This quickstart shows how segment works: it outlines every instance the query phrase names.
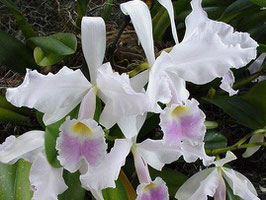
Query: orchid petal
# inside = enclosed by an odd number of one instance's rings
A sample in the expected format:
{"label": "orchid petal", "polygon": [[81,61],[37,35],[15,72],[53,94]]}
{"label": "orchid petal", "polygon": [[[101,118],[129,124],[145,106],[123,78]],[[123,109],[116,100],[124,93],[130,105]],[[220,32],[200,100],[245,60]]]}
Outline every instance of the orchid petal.
{"label": "orchid petal", "polygon": [[90,189],[90,191],[96,200],[104,200],[102,193],[102,191],[101,191]]}
{"label": "orchid petal", "polygon": [[168,71],[168,67],[169,68],[174,65],[171,61],[171,58],[168,53],[167,53],[163,51],[159,57],[156,60],[153,66],[150,71],[148,88],[147,89],[147,93],[154,108],[153,110],[156,111],[156,105],[157,107],[157,111],[159,108],[156,102],[169,103],[180,103],[184,102],[188,99],[189,95],[189,93],[186,89],[185,81],[179,77],[176,73],[172,71]]}
{"label": "orchid petal", "polygon": [[213,164],[214,164],[218,167],[221,167],[226,164],[232,161],[237,159],[237,157],[232,153],[234,152],[228,151],[227,150],[225,158],[218,160],[214,161]]}
{"label": "orchid petal", "polygon": [[109,62],[100,67],[97,80],[97,84],[99,91],[100,98],[104,101],[105,105],[104,109],[100,117],[100,123],[108,129],[110,128],[121,119],[128,116],[137,115],[145,113],[150,106],[148,96],[143,93],[139,93],[135,92],[131,86],[129,78],[127,74],[120,75],[116,72],[113,72]]}
{"label": "orchid petal", "polygon": [[80,106],[79,111],[79,115],[78,119],[80,120],[87,119],[93,119],[96,107],[96,92],[97,92],[95,88],[93,88],[95,87],[91,88],[87,94],[83,99]]}
{"label": "orchid petal", "polygon": [[228,183],[232,189],[234,194],[246,200],[259,200],[259,197],[258,199],[256,190],[250,181],[243,175],[238,172],[233,170],[225,167],[223,167],[222,170],[223,175],[225,179]]}
{"label": "orchid petal", "polygon": [[177,35],[175,22],[174,15],[174,11],[172,1],[168,0],[158,0],[158,1],[161,5],[165,7],[169,15],[171,24],[171,28],[173,37],[176,44],[178,43],[178,37]]}
{"label": "orchid petal", "polygon": [[215,158],[214,156],[211,157],[207,155],[205,151],[204,144],[203,142],[196,145],[193,145],[189,142],[182,142],[180,146],[182,150],[182,154],[185,161],[189,163],[194,162],[198,159],[201,159],[203,162],[204,166],[208,166],[212,164]]}
{"label": "orchid petal", "polygon": [[115,182],[118,178],[121,167],[125,164],[126,158],[130,151],[131,145],[132,147],[132,143],[130,140],[124,139],[117,139],[115,142],[114,146],[111,150],[111,151],[106,157],[98,166],[89,168],[87,173],[83,175],[80,176],[81,184],[82,182],[82,187],[89,190],[93,189],[96,190],[101,190],[105,188],[111,187],[114,188],[116,187]]}
{"label": "orchid petal", "polygon": [[152,22],[150,13],[149,9],[145,3],[139,0],[132,0],[134,1],[129,1],[120,5],[120,7],[122,11],[125,15],[129,15],[141,44],[143,48],[148,61],[149,65],[152,66],[155,60],[154,46],[153,41]]}
{"label": "orchid petal", "polygon": [[27,69],[27,73],[23,82],[19,87],[15,88],[11,88],[7,89],[6,97],[8,101],[17,107],[25,106],[30,108],[34,108],[44,113],[43,121],[47,125],[51,124],[61,119],[77,106],[81,101],[88,91],[91,85],[84,76],[80,70],[74,71],[64,66],[57,74],[53,74],[43,75],[39,73],[35,70],[34,71]]}
{"label": "orchid petal", "polygon": [[147,139],[141,143],[137,144],[136,145],[136,152],[152,167],[158,170],[161,170],[165,164],[169,164],[177,160],[182,155],[181,148],[177,146],[167,144],[162,140],[155,140]]}
{"label": "orchid petal", "polygon": [[57,140],[56,148],[59,152],[58,159],[63,167],[72,173],[78,170],[81,166],[83,162],[88,163],[89,166],[94,166],[98,165],[101,160],[105,158],[106,154],[107,144],[105,143],[104,132],[100,126],[98,126],[97,122],[91,119],[83,120],[80,121],[75,119],[71,120],[68,116],[65,122],[61,125],[60,130],[59,136]]}
{"label": "orchid petal", "polygon": [[122,132],[125,136],[125,137],[129,139],[134,137],[137,136],[141,128],[145,121],[146,117],[147,114],[145,112],[145,114],[134,116],[125,117],[119,120],[118,123],[117,123]]}
{"label": "orchid petal", "polygon": [[147,183],[141,183],[137,188],[137,195],[138,195],[136,200],[169,200],[169,198],[168,189],[165,182],[159,177],[158,176],[155,180]]}
{"label": "orchid petal", "polygon": [[263,53],[255,60],[254,61],[248,68],[248,69],[251,75],[252,74],[253,74],[259,71],[263,63],[263,62],[266,57],[266,53]]}
{"label": "orchid petal", "polygon": [[170,70],[175,71],[179,77],[196,84],[204,84],[209,82],[218,77],[222,77],[227,73],[230,68],[235,68],[237,69],[244,66],[250,62],[251,60],[256,58],[256,47],[259,45],[252,39],[248,33],[234,32],[233,27],[222,22],[218,22],[208,19],[205,12],[201,6],[201,0],[194,0],[192,3],[193,12],[187,17],[186,23],[187,31],[184,40],[179,44],[175,45],[169,54],[174,65]]}
{"label": "orchid petal", "polygon": [[[193,199],[202,200],[207,200],[207,196],[213,197],[216,193],[217,189],[222,186],[224,182],[221,176],[216,168],[210,168],[201,171],[197,173],[191,177],[180,187],[175,196],[176,199],[181,200],[195,200]],[[224,200],[222,199],[216,199],[219,200]]]}
{"label": "orchid petal", "polygon": [[42,153],[41,152],[33,163],[31,167],[29,179],[31,184],[32,189],[34,192],[32,200],[58,200],[57,195],[61,194],[62,193],[68,188],[64,181],[63,176],[63,168],[53,168],[48,162],[44,154]]}
{"label": "orchid petal", "polygon": [[[241,155],[245,158],[247,158],[251,156],[260,149],[261,146],[256,146],[254,147],[248,147],[244,153]],[[249,143],[257,143],[264,142],[264,135],[262,134],[257,134],[253,135],[250,139]]]}
{"label": "orchid petal", "polygon": [[83,53],[87,63],[89,69],[91,81],[94,85],[96,83],[97,73],[97,68],[100,67],[103,62],[106,46],[106,31],[105,24],[104,20],[100,17],[84,17],[82,18],[81,27],[81,37]]}
{"label": "orchid petal", "polygon": [[142,72],[131,78],[130,77],[130,82],[133,89],[137,92],[141,92],[146,84],[147,84],[149,77],[149,70],[146,70]]}
{"label": "orchid petal", "polygon": [[[252,74],[253,74],[259,71],[266,57],[266,53],[262,53],[248,68],[248,69],[251,75]],[[262,75],[263,76],[260,76],[256,79],[252,82],[260,82],[264,80],[266,80],[266,76]]]}
{"label": "orchid petal", "polygon": [[44,131],[29,131],[20,136],[16,138],[15,136],[9,136],[2,145],[1,143],[0,146],[0,161],[1,163],[10,164],[14,164],[18,159],[22,158],[27,161],[32,162],[36,158],[40,151],[42,151],[44,147]]}
{"label": "orchid petal", "polygon": [[189,141],[193,144],[197,144],[203,141],[206,130],[204,123],[205,119],[205,115],[198,107],[199,103],[194,99],[187,101],[184,105],[180,105],[172,104],[171,107],[166,107],[163,111],[160,116],[160,125],[164,133],[164,140],[167,142],[175,144],[175,143],[179,143],[182,141]]}
{"label": "orchid petal", "polygon": [[238,93],[238,90],[234,90],[232,87],[235,81],[235,78],[233,72],[230,70],[229,70],[226,75],[223,76],[222,79],[220,87],[221,89],[229,93],[229,96],[232,96]]}
{"label": "orchid petal", "polygon": [[146,162],[140,155],[138,152],[134,151],[133,150],[134,161],[135,167],[139,182],[142,183],[148,183],[152,180],[151,179],[147,163]]}

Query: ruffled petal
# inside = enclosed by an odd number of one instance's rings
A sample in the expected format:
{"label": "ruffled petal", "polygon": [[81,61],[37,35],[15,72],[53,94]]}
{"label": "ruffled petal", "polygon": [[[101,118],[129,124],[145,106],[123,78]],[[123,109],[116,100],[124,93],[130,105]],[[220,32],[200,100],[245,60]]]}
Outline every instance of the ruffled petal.
{"label": "ruffled petal", "polygon": [[214,161],[213,164],[214,164],[218,167],[221,167],[226,164],[232,161],[237,159],[237,157],[232,153],[234,152],[228,151],[227,150],[225,158],[218,160]]}
{"label": "ruffled petal", "polygon": [[96,107],[96,95],[97,91],[96,91],[95,87],[94,87],[89,90],[89,91],[85,96],[82,101],[79,110],[79,115],[78,119],[80,120],[87,119],[93,119]]}
{"label": "ruffled petal", "polygon": [[133,150],[132,153],[133,151],[134,162],[135,168],[138,178],[139,182],[142,183],[147,183],[151,182],[151,179],[147,163],[146,162],[137,151]]}
{"label": "ruffled petal", "polygon": [[107,144],[105,143],[104,132],[100,126],[98,126],[97,122],[91,119],[87,119],[79,121],[74,119],[72,121],[68,116],[66,120],[61,126],[59,136],[57,140],[56,148],[59,152],[58,159],[63,167],[72,173],[78,170],[82,166],[83,162],[88,163],[89,167],[98,165],[102,159],[104,159],[106,155]]}
{"label": "ruffled petal", "polygon": [[166,103],[164,104],[172,103],[178,103],[180,104],[188,99],[189,95],[189,93],[186,89],[186,85],[184,80],[179,77],[176,73],[172,71],[168,71],[168,68],[172,68],[170,67],[174,65],[171,61],[171,58],[168,53],[164,52],[161,53],[161,54],[156,60],[153,66],[150,71],[149,79],[149,83],[147,89],[147,93],[153,106],[153,111],[156,112],[160,111],[160,107],[157,104],[157,102]]}
{"label": "ruffled petal", "polygon": [[[266,57],[266,53],[262,53],[248,68],[248,69],[251,75],[252,74],[253,74],[259,71]],[[254,82],[259,81],[257,82],[262,82],[260,81],[266,80],[266,76],[259,76],[258,78],[253,81]]]}
{"label": "ruffled petal", "polygon": [[100,123],[108,129],[110,128],[121,119],[129,116],[142,114],[146,112],[150,107],[149,100],[148,96],[143,93],[139,93],[135,92],[131,86],[129,78],[127,74],[120,75],[116,72],[113,72],[110,63],[106,63],[100,67],[97,80],[97,84],[99,91],[100,98],[104,101],[105,105],[104,109],[100,117]]}
{"label": "ruffled petal", "polygon": [[179,143],[182,141],[189,141],[193,144],[198,144],[203,141],[206,130],[204,123],[205,119],[205,115],[198,107],[199,103],[194,99],[190,100],[186,100],[188,101],[183,105],[172,104],[171,107],[166,107],[163,111],[160,116],[160,125],[164,133],[164,137],[163,137],[165,141],[174,144]]}
{"label": "ruffled petal", "polygon": [[234,194],[246,200],[259,200],[259,197],[258,199],[256,190],[250,181],[243,175],[238,172],[233,170],[225,167],[223,167],[222,170],[223,175],[225,179],[228,183],[232,189]]}
{"label": "ruffled petal", "polygon": [[172,1],[166,0],[158,0],[158,1],[161,5],[165,7],[169,15],[171,24],[171,28],[173,37],[176,44],[178,43],[178,37],[177,35],[175,22],[174,15],[174,11]]}
{"label": "ruffled petal", "polygon": [[[245,158],[247,158],[251,156],[260,149],[261,146],[254,146],[256,147],[251,147],[247,148],[245,152],[241,155]],[[264,142],[264,135],[262,134],[256,134],[254,135],[250,138],[250,139],[249,143]]]}
{"label": "ruffled petal", "polygon": [[142,72],[131,78],[130,77],[130,82],[133,89],[137,92],[141,92],[146,84],[148,83],[149,77],[149,71],[151,70],[146,70]]}
{"label": "ruffled petal", "polygon": [[158,170],[161,170],[165,164],[169,164],[177,160],[182,154],[181,148],[179,146],[175,145],[170,145],[166,143],[162,140],[155,140],[147,139],[141,143],[137,144],[136,145],[136,151],[142,158],[146,162],[152,167]]}
{"label": "ruffled petal", "polygon": [[120,171],[121,167],[125,164],[126,158],[130,151],[132,144],[133,143],[129,140],[125,139],[117,139],[115,142],[114,146],[111,150],[111,151],[106,157],[98,166],[89,168],[87,173],[83,175],[80,176],[81,184],[82,182],[82,187],[88,190],[94,189],[95,190],[99,190],[97,191],[110,187],[114,188],[116,187],[115,182],[118,178]]}
{"label": "ruffled petal", "polygon": [[33,192],[34,192],[32,200],[58,200],[57,195],[61,194],[62,193],[68,188],[64,181],[63,176],[63,168],[54,168],[50,165],[46,159],[45,155],[42,153],[40,153],[32,165],[29,178]]}
{"label": "ruffled petal", "polygon": [[135,116],[133,116],[125,117],[119,120],[118,123],[117,123],[122,132],[125,136],[125,137],[129,139],[137,136],[145,121],[147,113],[146,115],[146,113],[141,115]]}
{"label": "ruffled petal", "polygon": [[16,138],[15,136],[9,136],[2,145],[1,143],[0,146],[0,161],[1,163],[10,164],[14,164],[18,159],[22,158],[27,161],[32,162],[36,158],[40,151],[42,151],[44,147],[44,131],[29,131],[20,136]]}
{"label": "ruffled petal", "polygon": [[106,31],[105,24],[104,20],[100,17],[84,17],[82,18],[81,29],[81,35],[82,47],[83,53],[87,63],[89,69],[91,81],[94,85],[96,83],[97,73],[97,68],[100,67],[103,62],[106,46]]}
{"label": "ruffled petal", "polygon": [[158,176],[155,180],[148,183],[141,183],[137,188],[137,199],[135,200],[169,200],[168,188],[167,187],[165,182],[159,177]]}
{"label": "ruffled petal", "polygon": [[139,0],[132,0],[134,1],[129,1],[125,3],[120,4],[120,7],[122,11],[125,15],[129,15],[141,44],[143,48],[148,61],[149,65],[152,66],[155,60],[154,47],[153,35],[152,26],[152,22],[150,13],[149,9],[145,3]]}
{"label": "ruffled petal", "polygon": [[64,66],[57,74],[53,74],[43,75],[39,73],[35,70],[34,71],[27,69],[27,73],[23,82],[19,87],[15,88],[11,88],[7,89],[6,97],[8,101],[17,107],[25,106],[30,108],[34,108],[44,113],[43,121],[47,125],[51,124],[61,119],[77,106],[81,101],[88,91],[91,85],[79,69],[74,71]]}
{"label": "ruffled petal", "polygon": [[[207,196],[213,197],[216,193],[218,188],[225,184],[224,183],[222,176],[221,176],[216,168],[210,168],[201,171],[195,174],[191,177],[180,187],[175,196],[176,199],[181,200],[196,200],[194,199],[201,200],[207,200]],[[216,199],[219,200],[225,200],[223,199]],[[225,194],[222,195],[225,197]]]}
{"label": "ruffled petal", "polygon": [[201,0],[194,0],[192,3],[193,12],[187,17],[186,24],[186,34],[182,42],[174,46],[172,50],[169,54],[174,65],[170,70],[175,71],[181,79],[198,84],[204,84],[209,82],[218,77],[222,77],[227,73],[230,68],[239,68],[244,66],[250,62],[251,60],[256,58],[256,49],[258,45],[257,42],[252,39],[248,33],[234,32],[233,27],[222,22],[218,22],[208,19],[207,15],[201,6]]}
{"label": "ruffled petal", "polygon": [[220,87],[221,89],[229,93],[229,96],[232,96],[238,93],[238,90],[234,90],[232,87],[235,81],[235,78],[233,72],[230,70],[229,70],[226,75],[222,77],[222,79]]}

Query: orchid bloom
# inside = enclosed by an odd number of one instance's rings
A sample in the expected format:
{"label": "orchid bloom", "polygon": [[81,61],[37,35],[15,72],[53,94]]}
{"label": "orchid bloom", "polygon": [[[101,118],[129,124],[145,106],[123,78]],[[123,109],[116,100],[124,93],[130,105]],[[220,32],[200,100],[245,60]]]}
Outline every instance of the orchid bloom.
{"label": "orchid bloom", "polygon": [[[254,135],[250,138],[249,143],[263,143],[265,138],[266,138],[266,129],[264,133],[258,133]],[[244,153],[241,155],[245,158],[247,158],[251,156],[258,151],[261,147],[262,146],[256,146],[252,147],[248,147]]]}
{"label": "orchid bloom", "polygon": [[[81,37],[83,53],[89,69],[91,82],[88,81],[79,69],[75,71],[64,66],[57,74],[42,75],[35,70],[33,71],[28,69],[23,83],[18,88],[10,88],[7,90],[6,97],[9,102],[18,107],[24,106],[37,109],[39,111],[44,113],[43,122],[47,125],[54,123],[65,116],[79,104],[84,101],[90,101],[91,105],[87,109],[91,109],[95,107],[96,97],[96,92],[106,105],[100,117],[100,123],[108,129],[120,120],[125,117],[137,114],[144,113],[149,105],[149,101],[145,94],[141,92],[136,92],[132,87],[128,75],[124,74],[120,75],[116,72],[113,72],[110,63],[106,63],[102,65],[106,46],[106,35],[105,24],[102,18],[98,17],[83,17],[81,27]],[[135,104],[135,107],[131,107],[131,104]],[[137,81],[133,86],[138,85]]]}
{"label": "orchid bloom", "polygon": [[[252,74],[253,74],[259,71],[266,57],[266,53],[262,53],[248,68],[248,69],[251,75]],[[262,76],[264,75],[260,76],[256,79],[253,81],[257,82],[260,82],[264,80],[266,80],[266,76]]]}
{"label": "orchid bloom", "polygon": [[63,176],[63,168],[53,168],[48,162],[44,154],[44,131],[29,131],[18,137],[12,136],[8,137],[3,144],[0,144],[0,163],[9,164],[13,164],[19,159],[23,159],[27,161],[32,163],[29,179],[30,180],[31,188],[34,191],[32,200],[48,200],[46,199],[54,200],[58,200],[57,195],[62,193],[68,188],[64,181]]}
{"label": "orchid bloom", "polygon": [[[203,159],[204,164],[207,165],[215,159],[207,156],[204,149],[204,143],[203,141],[206,130],[204,123],[205,119],[205,115],[198,107],[198,103],[195,99],[189,100],[189,93],[186,89],[184,80],[176,76],[175,72],[167,72],[165,68],[172,66],[171,58],[165,51],[155,60],[152,31],[152,26],[150,13],[148,7],[144,2],[138,0],[134,0],[121,4],[121,9],[123,13],[129,15],[148,60],[151,69],[149,73],[149,82],[146,94],[148,95],[151,103],[151,110],[154,112],[161,112],[160,117],[161,120],[160,125],[164,133],[164,138],[160,141],[144,141],[144,143],[156,152],[156,145],[163,145],[165,149],[171,149],[177,153],[183,155],[187,162],[192,162],[199,158]],[[173,9],[171,1],[160,0],[159,2],[167,9],[171,18],[172,29],[174,25],[173,18]],[[157,102],[159,101],[168,105],[162,112]],[[137,79],[145,79],[144,73],[146,72],[142,72]],[[175,31],[173,31],[175,41],[178,42],[177,36]]]}
{"label": "orchid bloom", "polygon": [[193,199],[202,200],[206,200],[207,196],[212,197],[216,200],[226,200],[226,189],[225,180],[231,188],[234,194],[238,196],[244,200],[259,200],[255,189],[251,182],[244,176],[238,172],[232,169],[223,166],[227,163],[232,161],[236,159],[236,157],[233,153],[228,151],[225,158],[220,160],[214,161],[215,167],[209,168],[201,171],[194,175],[185,182],[179,189],[176,194],[175,198],[179,200],[195,200]]}

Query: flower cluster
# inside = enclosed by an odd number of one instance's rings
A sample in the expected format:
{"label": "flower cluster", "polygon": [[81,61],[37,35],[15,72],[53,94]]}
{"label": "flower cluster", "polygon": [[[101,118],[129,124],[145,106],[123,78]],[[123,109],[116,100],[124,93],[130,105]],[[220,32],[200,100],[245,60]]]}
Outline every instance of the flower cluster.
{"label": "flower cluster", "polygon": [[[192,11],[187,17],[185,22],[186,28],[184,39],[179,43],[174,20],[174,12],[171,0],[158,0],[160,4],[166,8],[170,18],[173,37],[176,44],[169,53],[163,51],[156,59],[155,55],[152,28],[152,22],[149,10],[145,3],[139,0],[135,0],[120,4],[122,12],[130,17],[140,42],[144,50],[150,68],[131,78],[126,74],[120,74],[113,71],[110,63],[103,63],[106,46],[106,35],[105,24],[102,18],[96,17],[83,17],[81,28],[82,49],[90,72],[90,83],[85,77],[80,70],[74,70],[64,67],[56,74],[43,75],[35,71],[28,70],[23,83],[18,88],[8,88],[6,95],[7,100],[17,107],[25,106],[36,109],[44,114],[43,121],[47,126],[62,119],[79,104],[78,119],[67,117],[59,129],[60,132],[56,142],[56,148],[61,168],[53,168],[48,162],[45,155],[44,139],[45,131],[30,131],[18,137],[10,136],[0,147],[0,162],[12,164],[21,158],[33,163],[31,168],[30,177],[31,186],[34,192],[33,199],[57,199],[57,195],[63,193],[67,188],[62,176],[63,168],[72,173],[80,171],[80,180],[83,188],[90,191],[97,200],[103,199],[102,190],[109,187],[116,187],[115,182],[118,178],[121,168],[125,163],[127,157],[131,151],[134,158],[135,168],[140,184],[137,188],[137,200],[165,200],[169,199],[168,189],[164,181],[159,177],[152,181],[149,171],[148,166],[160,170],[167,164],[174,162],[182,156],[186,162],[193,162],[200,158],[206,167],[214,163],[216,167],[206,169],[191,177],[177,192],[176,198],[180,200],[206,200],[208,195],[217,200],[224,200],[226,192],[225,181],[229,184],[235,194],[244,199],[251,200],[258,199],[256,192],[249,180],[239,173],[222,165],[236,158],[230,151],[224,159],[213,161],[216,159],[207,155],[204,148],[204,139],[206,128],[204,124],[205,114],[200,110],[198,100],[189,98],[190,94],[186,87],[187,81],[197,84],[205,84],[218,77],[222,78],[221,88],[231,95],[238,93],[231,88],[234,78],[230,69],[243,67],[256,57],[257,44],[247,33],[235,32],[232,27],[224,23],[210,20],[201,6],[201,0],[191,0]],[[137,142],[138,134],[145,121],[148,112],[160,114],[160,126],[164,134],[162,139],[157,140],[147,139],[140,143]],[[124,134],[124,138],[116,139],[110,153],[107,145],[103,128],[110,130],[116,123]],[[94,120],[96,105],[96,98],[100,98],[105,105],[98,122]],[[49,192],[44,192],[49,185]]]}

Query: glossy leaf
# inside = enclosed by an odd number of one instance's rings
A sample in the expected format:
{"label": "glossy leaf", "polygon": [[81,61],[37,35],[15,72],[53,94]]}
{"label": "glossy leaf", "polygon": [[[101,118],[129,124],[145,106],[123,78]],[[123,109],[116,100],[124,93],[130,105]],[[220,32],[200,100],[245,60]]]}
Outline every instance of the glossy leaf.
{"label": "glossy leaf", "polygon": [[247,100],[247,101],[253,105],[257,106],[256,107],[264,112],[265,117],[266,119],[266,80],[265,80],[258,83],[252,88],[251,88],[248,92],[243,98]]}
{"label": "glossy leaf", "polygon": [[6,66],[10,69],[19,73],[24,73],[26,72],[26,68],[36,69],[38,67],[37,66],[34,61],[31,51],[21,42],[20,41],[1,30],[0,31],[0,65]]}
{"label": "glossy leaf", "polygon": [[223,148],[227,146],[227,138],[220,133],[215,131],[210,131],[205,134],[205,148],[208,149],[214,149]]}
{"label": "glossy leaf", "polygon": [[29,176],[30,171],[31,163],[25,161],[21,159],[15,164],[13,165],[0,164],[0,199],[7,200],[30,200],[32,196],[32,192],[30,187]]}
{"label": "glossy leaf", "polygon": [[71,173],[65,170],[64,171],[63,175],[66,185],[67,183],[68,189],[62,194],[61,194],[58,196],[59,200],[84,200],[86,194],[86,190],[81,187],[80,178],[79,180],[80,172],[78,171],[74,173]]}
{"label": "glossy leaf", "polygon": [[37,35],[33,29],[27,21],[14,2],[13,2],[9,0],[0,0],[0,2],[4,4],[4,5],[8,7],[8,8],[12,13],[16,20],[17,24],[22,32],[26,39],[32,37],[36,36]]}
{"label": "glossy leaf", "polygon": [[29,175],[30,173],[31,163],[25,161],[21,159],[17,162],[16,178],[15,185],[15,200],[28,200],[32,198],[33,193],[30,187]]}
{"label": "glossy leaf", "polygon": [[164,167],[162,171],[158,171],[152,168],[150,168],[150,173],[153,180],[157,177],[160,177],[165,181],[169,191],[169,195],[172,197],[174,197],[176,193],[179,188],[187,179],[187,177],[183,174],[175,170],[165,167]]}
{"label": "glossy leaf", "polygon": [[127,196],[127,194],[123,185],[122,183],[119,179],[115,182],[116,184],[116,188],[109,188],[105,189],[102,191],[104,199],[107,200],[129,200]]}
{"label": "glossy leaf", "polygon": [[[61,167],[60,163],[57,159],[57,155],[58,155],[56,148],[55,149],[57,137],[59,136],[59,128],[61,125],[65,120],[65,118],[64,118],[59,121],[53,124],[46,126],[45,135],[45,151],[48,162],[54,167],[57,168]],[[70,112],[67,116],[70,116],[71,118],[71,119],[79,117],[78,116],[78,106]]]}
{"label": "glossy leaf", "polygon": [[18,108],[12,105],[8,102],[4,96],[0,95],[0,121],[5,122],[19,123],[18,124],[24,123],[29,121],[29,116],[25,115],[28,114],[28,110],[23,108]]}
{"label": "glossy leaf", "polygon": [[223,110],[223,111],[234,119],[236,120],[236,122],[244,126],[254,129],[256,129],[264,127],[265,125],[264,113],[261,111],[244,99],[240,97],[236,96],[231,97],[227,96],[219,96],[213,99],[208,98],[204,98],[204,100],[217,106]]}
{"label": "glossy leaf", "polygon": [[7,200],[14,200],[14,187],[16,175],[16,164],[12,165],[2,164],[0,163],[0,199]]}
{"label": "glossy leaf", "polygon": [[88,5],[88,0],[78,0],[76,1],[77,11],[77,17],[76,24],[79,28],[81,25],[81,21],[83,16],[85,16],[87,11]]}
{"label": "glossy leaf", "polygon": [[35,47],[34,50],[34,58],[36,63],[41,66],[49,66],[55,64],[59,62],[67,56],[74,54],[77,48],[77,40],[75,35],[70,33],[59,33],[46,37],[36,37],[30,38],[26,41],[30,46]]}
{"label": "glossy leaf", "polygon": [[252,2],[262,7],[266,7],[266,0],[249,0]]}

